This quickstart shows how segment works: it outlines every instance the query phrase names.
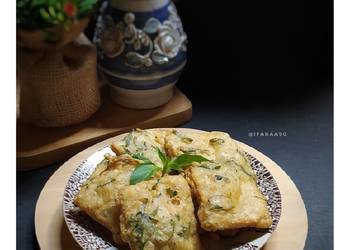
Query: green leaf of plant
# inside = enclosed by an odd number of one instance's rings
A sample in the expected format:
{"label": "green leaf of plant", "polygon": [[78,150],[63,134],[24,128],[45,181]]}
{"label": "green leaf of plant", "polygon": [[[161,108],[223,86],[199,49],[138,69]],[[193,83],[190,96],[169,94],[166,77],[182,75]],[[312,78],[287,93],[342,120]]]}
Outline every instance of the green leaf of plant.
{"label": "green leaf of plant", "polygon": [[202,156],[198,155],[187,154],[183,154],[170,161],[168,164],[166,172],[168,173],[169,172],[172,170],[176,170],[180,171],[184,169],[183,168],[193,163],[193,162],[197,162],[200,163],[205,161],[209,161],[209,160]]}
{"label": "green leaf of plant", "polygon": [[55,2],[54,6],[56,10],[60,10],[63,11],[62,4],[63,6],[63,3],[59,1]]}
{"label": "green leaf of plant", "polygon": [[97,1],[98,0],[82,0],[84,1],[80,1],[78,7],[78,12],[80,16],[82,16],[86,15],[92,11],[93,11],[94,8]]}
{"label": "green leaf of plant", "polygon": [[46,0],[32,0],[30,4],[31,4],[32,8],[33,7],[46,4]]}
{"label": "green leaf of plant", "polygon": [[96,0],[82,0],[84,1],[80,1],[79,4],[90,5],[92,5],[96,3],[98,1]]}
{"label": "green leaf of plant", "polygon": [[135,169],[131,175],[130,180],[130,185],[133,185],[138,183],[142,181],[150,179],[159,169],[159,167],[158,167],[152,163],[140,163]]}
{"label": "green leaf of plant", "polygon": [[90,11],[91,11],[91,6],[79,6],[79,15],[82,15]]}
{"label": "green leaf of plant", "polygon": [[56,1],[57,3],[57,0],[45,0],[47,1],[47,5],[54,5]]}
{"label": "green leaf of plant", "polygon": [[43,19],[48,20],[50,19],[50,15],[48,13],[45,9],[40,9],[40,13]]}
{"label": "green leaf of plant", "polygon": [[57,15],[57,19],[61,22],[65,21],[64,20],[64,16],[60,11]]}
{"label": "green leaf of plant", "polygon": [[48,9],[49,12],[52,17],[55,17],[56,15],[56,13],[53,7],[51,6],[49,6]]}
{"label": "green leaf of plant", "polygon": [[86,6],[91,6],[91,7],[95,4],[96,4],[97,1],[95,0],[87,0],[79,2],[79,7]]}

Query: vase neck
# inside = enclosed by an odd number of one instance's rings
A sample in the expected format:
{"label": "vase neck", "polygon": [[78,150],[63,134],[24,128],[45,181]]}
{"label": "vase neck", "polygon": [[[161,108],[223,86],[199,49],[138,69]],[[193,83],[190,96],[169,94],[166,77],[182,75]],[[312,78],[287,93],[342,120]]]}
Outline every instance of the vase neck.
{"label": "vase neck", "polygon": [[146,12],[158,9],[166,5],[171,0],[109,0],[112,7],[123,11],[138,12]]}

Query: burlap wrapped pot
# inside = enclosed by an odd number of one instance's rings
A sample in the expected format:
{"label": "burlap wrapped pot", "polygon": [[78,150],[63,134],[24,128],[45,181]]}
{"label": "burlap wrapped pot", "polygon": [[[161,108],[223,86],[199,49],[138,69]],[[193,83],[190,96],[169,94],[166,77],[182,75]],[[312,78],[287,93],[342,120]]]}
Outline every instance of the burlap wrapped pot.
{"label": "burlap wrapped pot", "polygon": [[17,77],[20,87],[20,112],[19,117],[20,121],[34,124],[38,126],[49,127],[58,127],[72,125],[83,121],[90,117],[98,108],[100,104],[100,96],[99,85],[96,66],[96,52],[94,47],[84,35],[80,35],[76,40],[63,47],[62,46],[55,49],[43,50],[36,50],[18,47],[17,52]]}

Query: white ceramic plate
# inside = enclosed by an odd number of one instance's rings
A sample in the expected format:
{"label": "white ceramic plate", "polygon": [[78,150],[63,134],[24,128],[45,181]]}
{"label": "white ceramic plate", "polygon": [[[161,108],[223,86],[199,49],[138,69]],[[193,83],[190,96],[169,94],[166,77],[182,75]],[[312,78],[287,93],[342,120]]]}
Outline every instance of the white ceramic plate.
{"label": "white ceramic plate", "polygon": [[[81,186],[87,179],[96,167],[98,163],[102,161],[106,153],[113,154],[109,147],[104,147],[90,156],[78,167],[70,178],[65,189],[63,205],[64,213],[64,217],[69,230],[76,241],[84,250],[94,250],[98,249],[104,250],[129,249],[127,248],[118,246],[112,241],[110,233],[104,228],[85,214],[81,212],[77,212],[77,207],[72,203]],[[251,165],[258,177],[257,182],[258,186],[262,192],[267,198],[270,212],[273,220],[272,226],[268,230],[263,230],[252,228],[240,230],[235,236],[218,240],[212,240],[207,237],[200,237],[205,249],[226,250],[230,249],[241,250],[256,250],[261,248],[267,241],[276,227],[280,218],[282,201],[280,192],[276,182],[271,174],[257,159],[250,155],[248,155]]]}

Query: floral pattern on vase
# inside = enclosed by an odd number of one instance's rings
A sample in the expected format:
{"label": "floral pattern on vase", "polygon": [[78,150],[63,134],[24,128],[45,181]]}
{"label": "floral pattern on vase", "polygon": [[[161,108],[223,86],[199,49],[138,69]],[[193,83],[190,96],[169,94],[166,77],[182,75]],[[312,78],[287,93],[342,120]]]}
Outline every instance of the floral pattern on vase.
{"label": "floral pattern on vase", "polygon": [[[187,37],[184,31],[175,6],[170,0],[146,0],[142,2],[122,0],[110,0],[102,3],[98,14],[94,36],[94,41],[98,51],[98,66],[105,80],[110,86],[112,100],[124,106],[140,109],[157,107],[169,101],[173,94],[173,87],[179,78],[186,63],[186,49]],[[141,103],[140,98],[146,100]],[[118,8],[122,4],[123,8]]]}
{"label": "floral pattern on vase", "polygon": [[[107,16],[105,24],[100,25],[106,27],[104,31],[100,33],[100,39],[95,39],[100,48],[99,53],[101,60],[106,56],[112,58],[121,55],[125,48],[125,44],[131,45],[132,50],[126,53],[125,58],[125,64],[131,67],[136,68],[144,66],[149,67],[154,63],[161,65],[169,62],[169,60],[177,56],[180,50],[186,51],[186,45],[187,37],[183,30],[181,22],[177,14],[174,4],[169,4],[168,6],[169,18],[162,23],[154,17],[149,18],[146,22],[143,28],[139,29],[134,24],[135,18],[135,14],[129,12],[125,14],[123,20],[115,24],[111,16]],[[139,52],[146,47],[146,51],[143,55]],[[150,36],[155,34],[157,35],[153,41]]]}

